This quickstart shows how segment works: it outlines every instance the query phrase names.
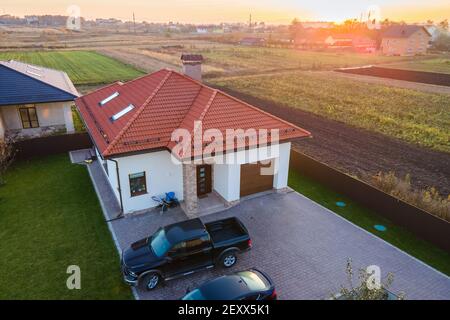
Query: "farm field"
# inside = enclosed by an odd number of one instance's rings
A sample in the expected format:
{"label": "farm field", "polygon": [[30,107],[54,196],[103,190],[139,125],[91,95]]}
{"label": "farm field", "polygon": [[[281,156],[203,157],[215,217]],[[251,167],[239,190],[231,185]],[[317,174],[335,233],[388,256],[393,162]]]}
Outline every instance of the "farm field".
{"label": "farm field", "polygon": [[8,60],[12,59],[59,70],[65,71],[75,85],[83,85],[104,84],[113,82],[119,80],[131,80],[143,74],[141,72],[130,66],[109,57],[104,56],[95,52],[87,51],[16,51],[12,52],[0,52],[0,60]]}
{"label": "farm field", "polygon": [[420,71],[431,72],[443,73],[450,74],[450,55],[443,55],[443,56],[431,58],[423,59],[415,59],[411,61],[407,61],[392,63],[385,65],[385,67],[401,69]]}
{"label": "farm field", "polygon": [[304,51],[278,48],[245,47],[234,45],[201,42],[197,44],[195,42],[179,40],[171,46],[167,43],[163,45],[138,46],[131,48],[118,48],[100,49],[102,53],[120,60],[126,63],[142,65],[146,71],[153,71],[162,67],[181,68],[180,55],[184,52],[193,52],[202,54],[205,58],[204,67],[204,77],[210,77],[230,75],[256,74],[288,70],[330,70],[340,67],[360,66],[370,64],[377,64],[409,61],[411,57],[388,57],[384,56],[352,53],[339,53]]}
{"label": "farm field", "polygon": [[269,75],[232,77],[211,79],[211,83],[217,86],[226,88],[279,104],[306,111],[353,126],[377,132],[422,146],[445,152],[450,152],[450,132],[447,127],[450,122],[450,114],[447,109],[450,104],[450,95],[428,93],[405,89],[365,83],[344,78],[331,78],[322,74],[316,74],[312,72],[287,72],[274,75]]}

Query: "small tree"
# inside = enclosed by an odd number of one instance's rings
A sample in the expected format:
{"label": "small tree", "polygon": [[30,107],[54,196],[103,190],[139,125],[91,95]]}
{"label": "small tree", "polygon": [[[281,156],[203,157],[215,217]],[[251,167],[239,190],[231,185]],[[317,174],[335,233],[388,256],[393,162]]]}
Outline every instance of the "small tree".
{"label": "small tree", "polygon": [[446,19],[442,20],[439,24],[439,27],[445,31],[448,31],[449,25],[448,19]]}
{"label": "small tree", "polygon": [[4,176],[7,170],[13,161],[14,157],[15,151],[13,147],[12,141],[4,140],[5,139],[0,139],[0,186],[5,184]]}
{"label": "small tree", "polygon": [[[340,292],[341,296],[348,300],[386,300],[388,297],[388,289],[391,285],[394,279],[394,275],[392,273],[388,273],[387,277],[382,282],[379,288],[371,288],[367,285],[369,284],[371,275],[367,273],[367,271],[363,269],[359,270],[359,284],[356,286],[354,286],[354,274],[351,259],[348,259],[346,269],[347,279],[349,287],[342,286]],[[397,295],[397,299],[402,300],[405,298],[402,292],[401,294]],[[338,297],[333,296],[334,300]]]}

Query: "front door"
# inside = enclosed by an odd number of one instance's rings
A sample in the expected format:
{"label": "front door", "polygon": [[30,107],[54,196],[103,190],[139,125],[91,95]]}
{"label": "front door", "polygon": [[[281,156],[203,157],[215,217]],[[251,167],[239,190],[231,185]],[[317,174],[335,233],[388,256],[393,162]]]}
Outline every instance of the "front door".
{"label": "front door", "polygon": [[197,168],[197,196],[200,197],[204,196],[212,191],[211,169],[211,165],[205,164],[203,165],[198,165]]}

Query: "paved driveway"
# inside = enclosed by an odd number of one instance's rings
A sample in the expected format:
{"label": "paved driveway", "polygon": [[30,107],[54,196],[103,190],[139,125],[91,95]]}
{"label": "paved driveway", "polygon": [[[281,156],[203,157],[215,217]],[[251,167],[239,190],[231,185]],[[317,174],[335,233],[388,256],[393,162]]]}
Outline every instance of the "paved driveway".
{"label": "paved driveway", "polygon": [[[237,206],[222,212],[203,217],[202,220],[206,222],[230,216],[238,216],[248,228],[253,241],[253,249],[239,257],[237,265],[231,270],[220,269],[202,272],[179,279],[168,281],[165,285],[150,292],[136,291],[140,299],[176,299],[183,296],[187,287],[193,288],[208,279],[229,272],[252,267],[256,267],[268,273],[274,279],[280,299],[320,299],[329,298],[331,294],[339,291],[340,286],[346,283],[345,265],[348,257],[352,258],[354,270],[371,265],[379,265],[383,276],[390,272],[394,273],[395,277],[392,287],[393,292],[404,291],[407,299],[450,299],[450,278],[440,273],[382,240],[359,228],[296,192],[291,192],[286,194],[272,194],[244,201]],[[124,248],[135,241],[151,234],[160,226],[186,219],[182,211],[170,211],[162,215],[156,213],[115,220],[111,224],[120,247]]]}

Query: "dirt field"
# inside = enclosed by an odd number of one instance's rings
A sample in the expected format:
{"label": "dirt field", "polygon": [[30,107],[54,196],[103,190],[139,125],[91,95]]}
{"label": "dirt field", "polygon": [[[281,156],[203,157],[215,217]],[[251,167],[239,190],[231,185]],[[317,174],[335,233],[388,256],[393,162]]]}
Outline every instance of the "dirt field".
{"label": "dirt field", "polygon": [[313,138],[293,143],[295,148],[329,165],[361,178],[365,176],[375,174],[380,171],[386,172],[393,171],[401,176],[410,173],[413,186],[420,188],[426,188],[430,186],[435,186],[441,194],[450,195],[450,155],[446,153],[435,151],[410,144],[383,135],[349,126],[342,123],[324,118],[301,110],[282,106],[240,93],[224,89],[229,93],[260,108],[313,132]]}

